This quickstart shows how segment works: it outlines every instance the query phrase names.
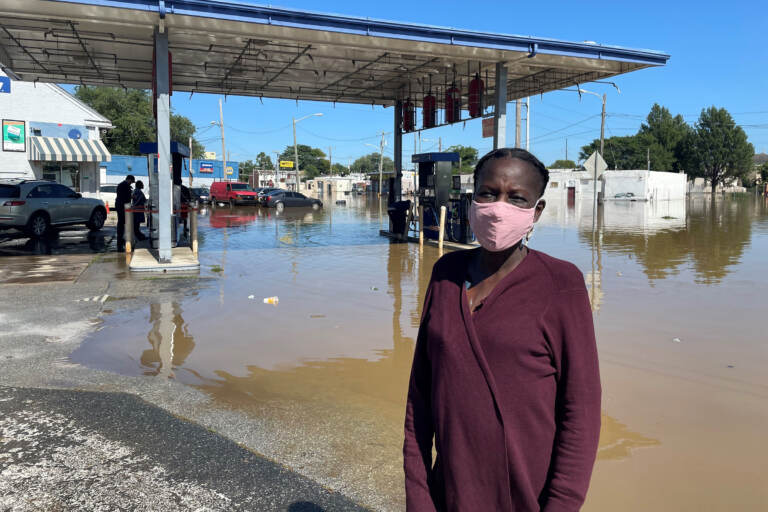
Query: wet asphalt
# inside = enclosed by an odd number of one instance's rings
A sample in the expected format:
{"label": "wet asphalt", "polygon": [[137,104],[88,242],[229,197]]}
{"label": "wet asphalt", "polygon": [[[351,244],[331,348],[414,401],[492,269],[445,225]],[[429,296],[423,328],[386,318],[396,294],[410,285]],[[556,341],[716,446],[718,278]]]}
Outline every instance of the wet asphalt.
{"label": "wet asphalt", "polygon": [[[133,377],[85,368],[68,360],[85,335],[98,329],[101,316],[117,306],[122,310],[144,307],[151,300],[177,300],[216,282],[215,275],[130,276],[124,267],[122,255],[94,249],[86,233],[64,235],[81,239],[64,251],[46,254],[18,247],[0,256],[0,264],[12,278],[0,283],[0,511],[138,510],[189,511],[250,510],[259,511],[328,511],[367,510],[343,495],[355,492],[339,482],[320,483],[259,454],[277,454],[275,427],[214,406],[205,394],[170,379]],[[289,440],[302,435],[298,425],[296,432],[282,431],[281,436]],[[107,227],[104,237],[109,251],[112,234]]]}
{"label": "wet asphalt", "polygon": [[0,510],[277,510],[299,512],[364,510],[345,497],[327,489],[194,423],[180,419],[132,394],[1,387],[0,392]]}

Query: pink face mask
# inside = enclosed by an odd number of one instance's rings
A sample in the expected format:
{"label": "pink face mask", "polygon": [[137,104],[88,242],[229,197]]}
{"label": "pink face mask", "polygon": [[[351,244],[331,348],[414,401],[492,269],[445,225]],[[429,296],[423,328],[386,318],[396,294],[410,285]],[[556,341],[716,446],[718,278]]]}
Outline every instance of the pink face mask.
{"label": "pink face mask", "polygon": [[488,203],[480,203],[473,201],[470,210],[469,223],[480,245],[487,250],[493,252],[503,251],[517,244],[532,228],[534,223],[535,207],[529,209],[521,208],[505,202],[499,201]]}

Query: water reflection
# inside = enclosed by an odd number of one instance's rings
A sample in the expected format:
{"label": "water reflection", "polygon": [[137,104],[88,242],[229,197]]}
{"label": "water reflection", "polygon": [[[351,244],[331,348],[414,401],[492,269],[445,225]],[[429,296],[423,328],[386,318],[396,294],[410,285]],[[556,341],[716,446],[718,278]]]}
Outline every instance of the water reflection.
{"label": "water reflection", "polygon": [[151,348],[141,352],[140,363],[145,369],[143,373],[147,375],[154,375],[166,377],[174,377],[174,368],[181,367],[195,347],[194,339],[190,334],[182,316],[183,311],[179,303],[175,302],[164,302],[149,304],[149,320],[151,327],[147,336]]}
{"label": "water reflection", "polygon": [[[742,196],[727,201],[704,198],[653,203],[615,202],[607,203],[601,208],[598,218],[598,249],[617,254],[625,254],[637,260],[650,280],[661,280],[679,273],[684,264],[689,263],[695,274],[696,283],[713,284],[720,282],[739,261],[750,241],[753,218],[759,214],[759,205],[752,197]],[[591,230],[580,226],[579,237],[582,242],[594,246]]]}

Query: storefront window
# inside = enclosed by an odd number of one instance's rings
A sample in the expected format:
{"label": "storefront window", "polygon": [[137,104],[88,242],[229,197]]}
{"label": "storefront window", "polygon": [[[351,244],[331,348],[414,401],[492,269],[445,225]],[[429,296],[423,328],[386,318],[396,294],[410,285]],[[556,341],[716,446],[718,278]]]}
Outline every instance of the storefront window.
{"label": "storefront window", "polygon": [[72,188],[77,192],[80,192],[80,171],[78,163],[70,163],[48,162],[43,164],[42,174],[42,178],[46,180],[50,180]]}
{"label": "storefront window", "polygon": [[59,163],[44,163],[42,173],[42,179],[47,180],[58,182],[60,175],[60,167],[61,167]]}

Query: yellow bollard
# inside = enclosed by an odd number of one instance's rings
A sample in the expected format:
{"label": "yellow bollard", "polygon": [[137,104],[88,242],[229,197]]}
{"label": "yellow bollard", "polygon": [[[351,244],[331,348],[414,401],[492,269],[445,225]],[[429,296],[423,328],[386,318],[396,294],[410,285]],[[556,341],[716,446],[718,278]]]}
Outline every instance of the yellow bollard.
{"label": "yellow bollard", "polygon": [[191,246],[193,254],[197,257],[198,255],[198,230],[197,207],[189,210],[190,220],[190,228]]}
{"label": "yellow bollard", "polygon": [[126,257],[126,262],[130,263],[133,245],[133,213],[131,210],[131,204],[127,202],[124,206],[125,217],[124,230],[125,249]]}
{"label": "yellow bollard", "polygon": [[447,210],[445,206],[441,206],[440,209],[439,232],[439,236],[438,247],[442,254],[443,247],[444,237],[445,224],[446,210]]}
{"label": "yellow bollard", "polygon": [[420,204],[418,208],[419,235],[419,246],[420,250],[423,249],[424,241],[424,216],[423,218],[424,210],[423,205]]}

